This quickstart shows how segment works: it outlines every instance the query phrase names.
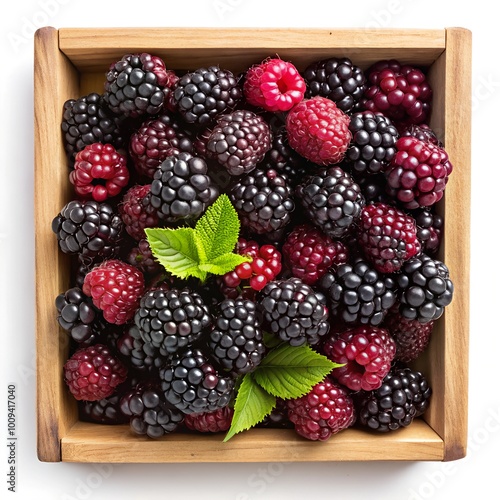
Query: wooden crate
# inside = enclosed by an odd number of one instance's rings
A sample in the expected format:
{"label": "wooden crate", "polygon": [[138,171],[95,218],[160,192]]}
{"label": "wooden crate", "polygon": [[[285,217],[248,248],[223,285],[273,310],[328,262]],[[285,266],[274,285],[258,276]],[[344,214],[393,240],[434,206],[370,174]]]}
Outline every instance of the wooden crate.
{"label": "wooden crate", "polygon": [[[233,462],[419,460],[446,461],[462,458],[466,453],[467,419],[469,304],[470,151],[471,73],[471,32],[461,28],[434,30],[303,29],[56,29],[48,27],[39,29],[35,36],[35,185],[38,457],[41,461],[96,462]],[[433,390],[432,404],[426,414],[407,428],[387,435],[352,429],[340,433],[324,443],[310,442],[299,437],[291,430],[254,429],[238,435],[223,445],[221,436],[174,434],[155,441],[132,434],[126,426],[103,426],[79,421],[75,402],[63,383],[62,368],[68,353],[67,335],[57,325],[54,298],[69,287],[68,258],[59,251],[51,226],[52,219],[72,196],[60,126],[64,101],[92,92],[102,92],[105,72],[111,63],[130,52],[149,52],[163,57],[170,69],[187,70],[214,63],[238,72],[270,55],[278,55],[302,69],[309,63],[324,57],[347,56],[364,69],[379,59],[394,58],[406,63],[426,66],[434,94],[431,126],[440,134],[454,166],[440,210],[445,217],[444,243],[439,258],[447,264],[456,289],[453,301],[437,324],[430,347],[417,365],[428,377]]]}

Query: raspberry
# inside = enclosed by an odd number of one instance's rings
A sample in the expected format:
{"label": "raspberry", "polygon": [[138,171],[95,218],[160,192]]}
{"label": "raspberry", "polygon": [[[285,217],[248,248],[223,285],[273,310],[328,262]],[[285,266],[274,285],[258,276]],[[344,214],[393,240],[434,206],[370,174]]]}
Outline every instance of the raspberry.
{"label": "raspberry", "polygon": [[373,390],[379,388],[385,376],[389,373],[396,351],[396,344],[387,330],[381,328],[369,326],[360,326],[329,337],[322,346],[323,352],[331,361],[345,365],[332,370],[331,375],[340,383],[353,391],[366,390]]}
{"label": "raspberry", "polygon": [[416,124],[425,122],[430,114],[432,95],[432,90],[423,72],[417,68],[409,65],[402,65],[398,60],[382,60],[371,66],[367,71],[368,87],[361,102],[366,109],[375,112],[380,112],[397,123],[406,122]]}
{"label": "raspberry", "polygon": [[274,335],[293,346],[299,346],[304,344],[315,345],[319,344],[321,338],[329,332],[328,310],[323,301],[323,297],[312,288],[304,283],[298,278],[293,277],[285,280],[274,280],[267,284],[258,296],[258,304],[262,311],[266,325]]}
{"label": "raspberry", "polygon": [[78,400],[95,401],[110,397],[115,391],[118,386],[126,380],[127,372],[127,368],[115,356],[111,354],[110,349],[105,344],[97,344],[92,346],[80,348],[67,360],[63,368],[64,372],[64,379],[72,395]]}
{"label": "raspberry", "polygon": [[272,59],[268,58],[261,63],[253,66],[246,71],[243,91],[247,102],[252,105],[271,112],[284,112],[289,110],[303,99],[306,89],[306,84],[295,66],[291,63],[276,58]]}
{"label": "raspberry", "polygon": [[83,292],[88,296],[92,297],[93,302],[96,307],[103,311],[103,315],[105,320],[110,323],[120,325],[126,323],[133,318],[135,311],[139,305],[139,301],[144,291],[144,278],[142,272],[136,268],[118,259],[111,259],[100,264],[91,269],[85,277],[83,287]]}
{"label": "raspberry", "polygon": [[414,124],[410,124],[400,127],[400,136],[403,137],[411,136],[416,138],[424,142],[429,143],[442,148],[443,146],[442,142],[439,139],[437,133],[426,124],[423,123],[418,125]]}
{"label": "raspberry", "polygon": [[210,412],[194,413],[186,415],[185,414],[184,423],[187,428],[194,431],[205,433],[210,433],[225,432],[230,428],[234,411],[231,407],[227,406]]}
{"label": "raspberry", "polygon": [[327,377],[324,381],[314,386],[310,392],[301,398],[292,399],[287,402],[289,420],[294,424],[295,430],[301,436],[310,440],[325,441],[335,434],[346,429],[354,424],[356,417],[353,400],[346,390]]}
{"label": "raspberry", "polygon": [[281,254],[273,245],[266,245],[260,246],[255,240],[247,240],[240,237],[235,250],[238,254],[247,256],[251,258],[251,262],[246,262],[238,265],[234,270],[229,272],[222,276],[220,281],[222,290],[224,294],[227,298],[236,298],[241,294],[246,298],[255,298],[255,291],[260,291],[267,283],[273,280],[278,276],[282,269]]}
{"label": "raspberry", "polygon": [[289,145],[303,157],[318,165],[326,165],[340,163],[343,159],[352,137],[349,127],[350,120],[348,116],[336,106],[335,102],[323,97],[317,96],[310,99],[305,99],[291,109],[285,119]]}
{"label": "raspberry", "polygon": [[390,164],[385,172],[387,180],[387,192],[391,196],[406,209],[413,209],[432,206],[442,198],[449,176],[453,170],[453,166],[448,159],[448,155],[444,149],[429,143],[424,142],[414,137],[401,137],[396,144],[397,152]]}
{"label": "raspberry", "polygon": [[382,273],[393,273],[400,269],[403,263],[420,252],[421,246],[417,236],[416,222],[412,217],[393,207],[382,203],[374,203],[363,208],[358,228],[358,241],[367,260],[371,262],[376,270]]}
{"label": "raspberry", "polygon": [[119,211],[127,233],[134,239],[138,241],[146,237],[144,229],[156,227],[160,224],[156,209],[151,205],[151,184],[146,185],[136,185],[132,187],[125,193],[119,206]]}
{"label": "raspberry", "polygon": [[331,267],[346,263],[348,258],[348,249],[342,242],[333,240],[317,228],[307,224],[302,224],[295,227],[285,240],[282,250],[285,262],[293,275],[309,285],[314,285],[327,271]]}

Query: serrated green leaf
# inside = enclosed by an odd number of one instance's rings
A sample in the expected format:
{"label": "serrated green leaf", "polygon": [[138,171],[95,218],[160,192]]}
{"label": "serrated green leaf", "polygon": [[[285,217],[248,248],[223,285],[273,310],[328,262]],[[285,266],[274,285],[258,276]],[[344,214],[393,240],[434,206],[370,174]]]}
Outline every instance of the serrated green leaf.
{"label": "serrated green leaf", "polygon": [[272,395],[268,393],[260,386],[254,380],[250,372],[244,376],[238,391],[234,407],[234,412],[230,428],[223,441],[226,442],[238,433],[247,430],[261,422],[273,409],[276,404],[276,398]]}
{"label": "serrated green leaf", "polygon": [[200,263],[209,263],[214,261],[217,257],[234,251],[239,235],[240,225],[238,215],[229,198],[226,194],[222,194],[217,199],[206,211],[204,215],[198,220],[195,227],[196,237],[196,243],[200,257]]}
{"label": "serrated green leaf", "polygon": [[191,228],[170,229],[166,228],[145,228],[147,238],[154,256],[165,269],[173,275],[183,279],[193,276],[198,278],[202,281],[206,279],[207,273],[199,268],[199,256],[196,244],[194,238],[194,230]]}
{"label": "serrated green leaf", "polygon": [[285,344],[271,350],[253,373],[255,380],[265,391],[277,397],[284,399],[298,398],[308,393],[312,387],[323,380],[333,369],[342,365],[333,362],[324,356],[319,354],[306,345],[295,347]]}
{"label": "serrated green leaf", "polygon": [[235,269],[235,267],[242,263],[251,261],[251,258],[237,254],[233,253],[226,253],[206,263],[200,264],[200,269],[209,273],[218,275],[222,275]]}

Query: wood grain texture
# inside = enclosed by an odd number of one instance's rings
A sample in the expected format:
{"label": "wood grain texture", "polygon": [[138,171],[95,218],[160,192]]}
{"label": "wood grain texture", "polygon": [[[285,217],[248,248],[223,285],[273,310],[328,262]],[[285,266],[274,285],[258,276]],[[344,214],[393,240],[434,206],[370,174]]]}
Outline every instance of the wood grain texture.
{"label": "wood grain texture", "polygon": [[78,78],[75,70],[66,58],[59,52],[57,30],[50,28],[42,28],[35,33],[34,96],[35,170],[35,215],[36,277],[36,339],[37,361],[37,424],[38,458],[43,461],[60,461],[60,439],[77,419],[75,401],[70,398],[62,378],[62,367],[68,354],[68,337],[58,326],[54,301],[57,295],[67,289],[69,281],[69,260],[58,250],[57,241],[51,229],[52,220],[69,198],[68,174],[60,125],[64,100],[78,95]]}
{"label": "wood grain texture", "polygon": [[319,461],[430,460],[443,460],[443,442],[435,432],[421,420],[417,420],[408,428],[386,435],[382,435],[352,428],[335,435],[328,442],[314,442],[301,438],[292,430],[262,429],[254,429],[236,436],[226,443],[222,442],[223,434],[206,435],[172,434],[158,440],[154,440],[133,434],[127,426],[102,426],[78,422],[62,440],[62,461],[122,463],[126,462],[149,463],[214,462],[259,462],[278,461],[282,462]]}

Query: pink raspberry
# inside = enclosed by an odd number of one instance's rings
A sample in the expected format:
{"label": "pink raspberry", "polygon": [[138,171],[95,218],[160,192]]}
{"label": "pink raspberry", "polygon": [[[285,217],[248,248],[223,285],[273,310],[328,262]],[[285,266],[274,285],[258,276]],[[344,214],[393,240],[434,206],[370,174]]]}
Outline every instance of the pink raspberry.
{"label": "pink raspberry", "polygon": [[210,412],[193,413],[185,415],[184,420],[184,424],[188,429],[205,433],[210,433],[225,432],[230,428],[234,411],[231,407],[227,406]]}
{"label": "pink raspberry", "polygon": [[306,84],[296,67],[292,64],[283,60],[274,58],[275,59],[267,59],[260,64],[253,66],[247,71],[243,88],[244,94],[247,100],[250,104],[272,112],[282,112],[290,110],[293,106],[301,101],[304,97],[306,89]]}
{"label": "pink raspberry", "polygon": [[103,311],[104,318],[107,322],[118,325],[125,324],[133,317],[145,288],[144,274],[137,268],[118,259],[111,259],[91,269],[85,277],[83,285],[83,291],[86,295],[91,297],[95,306]]}
{"label": "pink raspberry", "polygon": [[98,202],[102,202],[111,197],[117,196],[128,183],[130,177],[125,156],[117,152],[115,148],[110,144],[94,143],[86,146],[83,150],[78,152],[75,157],[74,169],[70,173],[69,180],[74,185],[75,193],[85,199],[92,199]]}
{"label": "pink raspberry", "polygon": [[350,123],[350,117],[339,109],[333,101],[323,97],[317,96],[310,99],[305,99],[291,109],[286,118],[286,127],[289,145],[299,154],[313,163],[320,165],[338,164],[343,159],[352,137],[349,127]]}
{"label": "pink raspberry", "polygon": [[151,204],[151,184],[145,185],[135,185],[128,190],[123,197],[122,201],[118,206],[121,217],[127,232],[131,237],[138,241],[147,238],[143,229],[157,227],[159,224],[158,212]]}

